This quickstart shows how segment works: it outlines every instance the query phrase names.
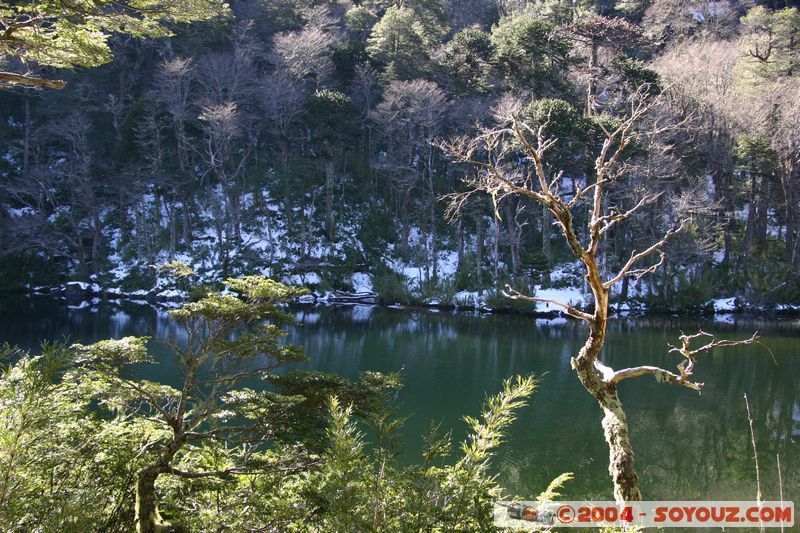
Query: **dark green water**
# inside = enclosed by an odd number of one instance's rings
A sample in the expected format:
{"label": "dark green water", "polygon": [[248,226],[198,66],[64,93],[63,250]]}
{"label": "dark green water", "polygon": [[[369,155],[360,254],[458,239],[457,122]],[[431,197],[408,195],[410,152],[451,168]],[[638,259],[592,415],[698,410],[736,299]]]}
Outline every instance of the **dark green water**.
{"label": "dark green water", "polygon": [[[517,316],[480,316],[355,306],[296,308],[298,326],[292,329],[290,340],[304,346],[312,360],[304,366],[354,377],[362,370],[403,371],[405,387],[399,394],[402,414],[414,414],[405,425],[406,445],[405,460],[413,460],[431,420],[441,421],[460,440],[464,435],[463,415],[477,415],[485,394],[497,392],[503,379],[515,373],[533,373],[542,377],[539,388],[514,425],[495,461],[500,482],[508,491],[524,497],[537,495],[557,474],[572,470],[576,478],[566,487],[568,499],[591,498],[611,499],[606,446],[602,437],[599,408],[585,392],[570,369],[569,358],[583,342],[585,331],[579,324],[562,320],[546,321]],[[645,499],[700,499],[743,500],[756,498],[756,478],[743,394],[747,393],[753,411],[764,498],[779,499],[776,454],[780,454],[785,498],[800,501],[800,319],[761,321],[751,319],[729,324],[661,317],[645,319],[617,319],[610,329],[605,355],[606,363],[616,368],[649,363],[671,368],[679,361],[667,354],[666,343],[675,341],[679,332],[702,329],[740,338],[758,329],[775,358],[758,346],[719,350],[703,358],[694,376],[707,384],[702,397],[684,388],[658,383],[648,377],[624,382],[620,390],[627,409]],[[147,305],[102,303],[79,309],[69,308],[65,302],[39,297],[0,299],[0,340],[34,348],[40,339],[68,338],[84,342],[128,335],[168,335],[176,331],[168,315]],[[147,376],[170,381],[174,368],[167,359]]]}

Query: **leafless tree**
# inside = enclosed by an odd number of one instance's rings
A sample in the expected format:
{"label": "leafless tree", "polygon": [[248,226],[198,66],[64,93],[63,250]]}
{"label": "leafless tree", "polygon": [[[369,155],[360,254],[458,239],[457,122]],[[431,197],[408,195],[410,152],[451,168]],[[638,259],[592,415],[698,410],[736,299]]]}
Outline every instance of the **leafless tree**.
{"label": "leafless tree", "polygon": [[330,55],[337,39],[318,27],[307,27],[300,31],[279,33],[273,38],[274,50],[274,61],[280,69],[285,69],[299,80],[313,79],[317,85],[323,82],[332,74],[334,66]]}
{"label": "leafless tree", "polygon": [[[562,188],[563,172],[548,173],[545,169],[548,152],[559,140],[547,136],[546,123],[535,130],[513,115],[509,123],[497,128],[486,129],[476,137],[464,137],[445,143],[444,148],[456,161],[476,168],[478,172],[467,180],[470,192],[451,195],[450,214],[457,212],[472,194],[479,192],[489,193],[496,207],[506,197],[525,197],[545,206],[554,216],[572,253],[583,265],[594,302],[593,312],[584,311],[566,303],[525,295],[508,286],[506,295],[511,298],[535,302],[546,302],[559,307],[570,317],[586,322],[589,327],[589,336],[571,364],[584,388],[598,401],[604,414],[602,425],[610,453],[609,469],[613,482],[615,499],[619,502],[641,500],[641,495],[626,414],[618,394],[618,385],[626,379],[646,375],[654,376],[659,382],[668,382],[699,391],[703,384],[692,380],[697,356],[714,348],[754,342],[757,336],[741,341],[717,340],[705,332],[680,337],[681,345],[670,350],[682,357],[676,372],[653,366],[644,366],[615,370],[602,363],[600,357],[606,337],[609,296],[612,287],[628,276],[637,278],[657,270],[665,258],[664,248],[673,236],[681,230],[683,220],[668,220],[669,226],[662,235],[641,250],[634,250],[615,273],[604,275],[598,260],[598,250],[612,229],[658,199],[658,194],[646,193],[629,209],[607,204],[608,193],[625,173],[625,151],[637,136],[659,136],[674,128],[674,124],[652,124],[647,130],[637,129],[649,112],[660,103],[661,97],[649,100],[646,87],[642,87],[631,96],[627,108],[629,112],[614,129],[604,129],[605,137],[594,164],[594,179],[576,190],[567,192]],[[576,211],[581,208],[588,209],[586,236],[581,239],[575,220]],[[520,165],[521,155],[526,161],[527,165]]]}
{"label": "leafless tree", "polygon": [[[267,125],[274,138],[273,149],[276,153],[279,171],[285,173],[290,161],[291,149],[293,142],[293,131],[297,124],[307,97],[307,92],[302,83],[285,70],[277,70],[262,79],[261,87],[257,94],[259,106],[269,120]],[[290,234],[294,231],[293,216],[293,202],[289,187],[285,187],[283,204],[287,230]]]}
{"label": "leafless tree", "polygon": [[[182,228],[182,238],[185,245],[190,245],[192,240],[192,223],[193,201],[187,189],[194,179],[192,160],[192,144],[187,133],[186,124],[192,118],[191,85],[195,75],[193,63],[189,59],[177,57],[163,62],[156,71],[154,88],[151,93],[155,99],[165,110],[170,119],[175,145],[175,162],[178,168],[178,175],[175,179],[178,193],[181,200]],[[159,141],[159,150],[163,149]]]}
{"label": "leafless tree", "polygon": [[769,141],[779,160],[779,177],[782,196],[781,209],[785,226],[786,262],[800,271],[800,187],[800,87],[795,78],[781,77],[774,80],[763,82],[745,92],[740,101],[749,103],[741,108],[741,116],[746,119],[750,132],[755,132]]}
{"label": "leafless tree", "polygon": [[[240,192],[237,187],[244,175],[247,162],[255,144],[255,135],[250,131],[235,102],[227,102],[219,105],[209,105],[202,108],[199,118],[204,132],[204,147],[201,151],[207,167],[221,185],[224,199],[224,216],[227,241],[237,247],[241,246],[241,205]],[[224,247],[221,242],[221,257]]]}
{"label": "leafless tree", "polygon": [[693,146],[701,151],[706,174],[712,178],[717,209],[717,224],[722,228],[724,247],[723,263],[730,263],[733,259],[733,233],[735,201],[733,179],[734,166],[733,155],[735,131],[741,128],[741,114],[737,111],[743,103],[737,97],[733,73],[738,55],[733,42],[697,40],[677,46],[659,58],[653,65],[670,88],[669,97],[674,116],[693,116],[690,136]]}
{"label": "leafless tree", "polygon": [[[376,101],[378,91],[379,71],[367,63],[361,63],[355,66],[352,87],[352,95],[354,103],[358,106],[361,114],[359,118],[364,119],[370,116]],[[373,191],[377,186],[374,179],[376,175],[372,171],[374,165],[373,124],[368,120],[362,120],[360,123],[365,131],[363,136],[364,150],[366,152],[371,172]]]}
{"label": "leafless tree", "polygon": [[739,16],[743,15],[746,10],[755,3],[751,0],[731,0],[724,2],[689,0],[660,0],[643,2],[647,6],[644,10],[642,23],[649,37],[659,44],[672,40],[679,40],[687,36],[703,32],[725,38],[729,37],[736,32]]}
{"label": "leafless tree", "polygon": [[103,211],[103,183],[94,177],[95,157],[88,135],[92,125],[84,110],[77,110],[56,121],[42,125],[36,137],[56,150],[51,150],[50,155],[31,167],[29,175],[4,183],[5,192],[18,204],[27,208],[25,215],[16,219],[16,226],[12,231],[17,235],[15,250],[46,252],[50,257],[62,258],[77,263],[79,274],[86,276],[97,272],[104,242],[102,217]]}
{"label": "leafless tree", "polygon": [[388,160],[382,166],[391,174],[398,193],[398,204],[402,226],[401,244],[404,251],[408,251],[411,220],[411,192],[415,187],[422,186],[428,197],[428,210],[430,225],[429,235],[431,244],[430,257],[434,272],[436,259],[435,242],[435,227],[436,219],[434,209],[436,196],[433,178],[433,162],[435,149],[431,142],[442,130],[443,120],[449,104],[445,94],[435,83],[423,80],[392,81],[385,91],[383,101],[377,105],[372,117],[382,132]]}
{"label": "leafless tree", "polygon": [[194,79],[199,86],[198,97],[200,105],[219,105],[232,101],[243,104],[251,99],[255,90],[256,82],[256,69],[255,62],[257,57],[265,54],[259,43],[251,36],[252,23],[245,22],[234,26],[232,35],[233,45],[231,49],[226,51],[210,52],[200,57],[194,69]]}

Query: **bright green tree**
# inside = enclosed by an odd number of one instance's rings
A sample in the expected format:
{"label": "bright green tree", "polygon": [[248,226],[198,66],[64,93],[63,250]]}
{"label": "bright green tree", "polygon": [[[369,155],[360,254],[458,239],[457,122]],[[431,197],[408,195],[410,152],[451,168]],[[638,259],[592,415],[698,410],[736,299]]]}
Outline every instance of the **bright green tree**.
{"label": "bright green tree", "polygon": [[391,6],[378,23],[374,26],[368,39],[367,50],[372,60],[384,66],[384,76],[389,79],[397,79],[406,80],[420,76],[428,69],[430,57],[429,50],[435,45],[436,37],[411,8]]}
{"label": "bright green tree", "polygon": [[[562,170],[568,176],[579,176],[585,171],[585,155],[589,147],[591,122],[582,116],[582,112],[564,100],[546,98],[533,101],[522,109],[518,116],[536,132],[541,128],[543,134],[559,139],[558,146],[554,146],[550,152],[550,160],[545,164],[549,165],[548,171],[555,172]],[[528,132],[529,142],[535,142],[534,135]]]}
{"label": "bright green tree", "polygon": [[492,41],[496,49],[496,59],[499,67],[507,82],[512,88],[532,90],[538,93],[549,92],[563,85],[562,74],[568,65],[571,46],[568,41],[556,34],[554,25],[546,19],[529,13],[514,15],[501,19],[498,25],[492,28]]}
{"label": "bright green tree", "polygon": [[[207,20],[227,12],[228,6],[221,0],[82,0],[76,1],[50,0],[26,0],[21,2],[2,0],[0,6],[2,30],[0,34],[0,55],[18,60],[28,68],[30,64],[57,68],[94,67],[107,63],[113,58],[109,43],[110,36],[116,34],[153,38],[171,36],[170,26],[177,23]],[[62,81],[12,72],[0,72],[0,83],[38,87],[61,88],[66,84]]]}
{"label": "bright green tree", "polygon": [[306,448],[324,436],[328,394],[344,394],[352,403],[364,404],[360,399],[384,388],[383,376],[367,375],[364,387],[354,386],[340,379],[331,380],[312,373],[276,375],[277,368],[305,359],[302,348],[280,342],[285,333],[280,327],[292,321],[279,307],[291,298],[306,293],[304,289],[292,288],[259,276],[226,279],[227,293],[210,291],[201,299],[184,305],[170,314],[183,329],[183,339],[160,339],[176,358],[176,386],[131,377],[130,366],[153,364],[145,337],[131,337],[75,346],[80,381],[107,409],[150,424],[140,453],[143,463],[135,475],[135,525],[138,533],[152,533],[170,527],[159,511],[158,478],[166,476],[184,480],[227,480],[239,475],[254,475],[278,472],[286,474],[307,469],[314,461]]}
{"label": "bright green tree", "polygon": [[[366,437],[351,420],[352,409],[334,398],[331,403],[332,419],[328,432],[330,442],[314,493],[325,511],[315,519],[320,531],[493,531],[493,503],[505,496],[491,471],[491,460],[507,429],[516,417],[516,411],[525,406],[536,385],[534,378],[517,376],[506,380],[499,394],[487,397],[481,417],[464,417],[470,432],[460,447],[460,456],[449,465],[443,460],[452,453],[450,435],[438,435],[435,425],[427,436],[422,463],[410,466],[401,465],[393,448],[391,436],[396,426],[390,419],[377,428],[377,446],[367,446]],[[571,478],[569,473],[557,478],[557,485]]]}
{"label": "bright green tree", "polygon": [[490,78],[493,68],[494,48],[490,36],[486,33],[477,29],[467,29],[456,33],[453,37],[444,47],[437,61],[448,80],[452,92],[457,96],[465,96],[488,93],[491,88]]}
{"label": "bright green tree", "polygon": [[344,17],[346,28],[350,31],[360,36],[366,35],[377,21],[377,17],[373,13],[363,6],[355,6],[347,11]]}
{"label": "bright green tree", "polygon": [[762,78],[771,79],[782,76],[791,76],[797,73],[800,66],[800,11],[796,8],[787,8],[776,11],[769,10],[761,5],[751,9],[741,20],[746,29],[746,33],[739,46],[744,53],[747,70]]}

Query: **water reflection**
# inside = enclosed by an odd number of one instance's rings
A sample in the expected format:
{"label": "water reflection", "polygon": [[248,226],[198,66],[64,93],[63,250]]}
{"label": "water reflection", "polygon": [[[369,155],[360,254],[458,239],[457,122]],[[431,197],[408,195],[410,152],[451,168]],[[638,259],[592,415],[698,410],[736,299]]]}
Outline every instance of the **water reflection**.
{"label": "water reflection", "polygon": [[[291,330],[290,341],[303,345],[312,359],[304,366],[354,377],[362,370],[403,371],[405,386],[399,395],[402,413],[414,414],[406,424],[406,459],[411,460],[420,452],[420,436],[434,419],[453,429],[457,440],[464,436],[461,415],[476,415],[486,394],[495,392],[504,378],[515,373],[535,373],[543,378],[530,406],[522,411],[497,459],[497,473],[506,490],[526,496],[535,495],[557,474],[573,470],[577,478],[567,486],[569,498],[608,498],[607,451],[601,434],[599,409],[580,386],[569,366],[569,359],[583,342],[584,328],[572,321],[374,308],[360,305],[345,307],[300,307],[291,309],[299,324]],[[706,355],[700,363],[695,377],[707,384],[702,397],[684,388],[659,384],[649,378],[627,381],[620,387],[628,412],[645,497],[652,499],[754,499],[756,484],[748,426],[742,395],[747,392],[754,415],[764,497],[778,500],[776,454],[780,454],[785,498],[800,499],[800,320],[735,320],[734,324],[699,322],[673,317],[653,317],[613,322],[604,358],[614,368],[646,363],[673,368],[678,360],[667,352],[667,342],[675,342],[680,331],[704,329],[742,337],[758,328],[776,360],[760,346],[738,347]],[[165,312],[142,304],[102,302],[76,309],[50,298],[0,299],[0,340],[34,348],[40,339],[68,338],[83,342],[128,335],[180,336],[182,332]],[[170,381],[175,369],[167,355],[161,352],[162,365],[147,370],[147,377]]]}

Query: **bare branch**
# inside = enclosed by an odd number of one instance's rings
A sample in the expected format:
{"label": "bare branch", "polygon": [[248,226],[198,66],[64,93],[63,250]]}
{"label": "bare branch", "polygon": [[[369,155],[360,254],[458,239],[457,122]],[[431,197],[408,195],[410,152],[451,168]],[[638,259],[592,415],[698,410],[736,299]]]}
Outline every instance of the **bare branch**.
{"label": "bare branch", "polygon": [[623,380],[646,375],[654,375],[657,381],[677,384],[689,388],[700,393],[705,384],[688,381],[683,375],[678,375],[667,370],[652,366],[640,366],[620,370],[613,373],[613,374],[607,382],[612,384],[616,384]]}
{"label": "bare branch", "polygon": [[[750,338],[740,340],[718,339],[713,335],[701,330],[691,335],[682,334],[679,338],[682,344],[678,347],[670,345],[669,353],[680,353],[685,359],[677,366],[679,374],[674,373],[654,366],[643,366],[628,368],[613,372],[604,380],[608,383],[616,384],[623,380],[646,375],[654,375],[659,382],[673,383],[701,392],[704,384],[690,381],[696,362],[696,356],[700,354],[717,348],[728,347],[758,343],[758,332],[754,333]],[[708,342],[697,348],[692,349],[691,345],[694,340],[703,338],[710,339]]]}
{"label": "bare branch", "polygon": [[[620,270],[618,274],[603,284],[604,288],[608,289],[623,278],[628,275],[639,277],[655,270],[663,263],[663,248],[671,238],[671,237],[683,229],[683,221],[678,227],[674,227],[667,231],[662,239],[658,241],[642,252],[632,252],[631,256],[625,264]],[[645,269],[631,270],[639,261],[657,252],[661,255],[659,262]]]}
{"label": "bare branch", "polygon": [[[701,330],[696,333],[691,335],[682,334],[679,338],[681,344],[680,348],[670,344],[670,353],[679,353],[688,358],[693,358],[702,353],[718,348],[752,344],[758,342],[758,332],[756,332],[749,338],[741,340],[718,339],[712,334]],[[691,342],[700,338],[708,338],[712,340],[695,349],[691,349]]]}
{"label": "bare branch", "polygon": [[592,321],[592,315],[579,310],[568,304],[549,299],[529,296],[525,295],[514,289],[507,284],[504,291],[501,292],[504,296],[513,300],[521,300],[525,301],[549,303],[565,309],[567,315],[577,319],[588,321]]}
{"label": "bare branch", "polygon": [[645,194],[634,207],[624,212],[617,212],[612,210],[610,214],[602,216],[594,222],[599,228],[599,234],[602,235],[608,231],[617,223],[628,219],[640,209],[644,206],[653,202],[663,193],[658,193],[654,194]]}
{"label": "bare branch", "polygon": [[62,80],[54,80],[45,78],[28,76],[26,75],[2,71],[4,72],[0,72],[0,86],[5,84],[13,86],[19,85],[34,88],[41,88],[62,89],[66,86],[66,82]]}

